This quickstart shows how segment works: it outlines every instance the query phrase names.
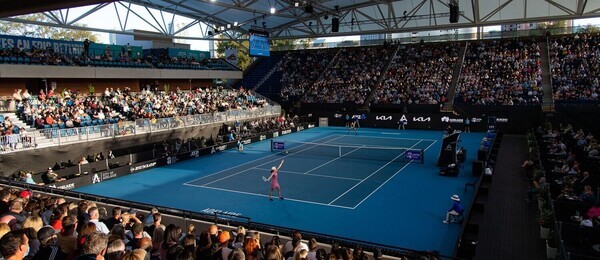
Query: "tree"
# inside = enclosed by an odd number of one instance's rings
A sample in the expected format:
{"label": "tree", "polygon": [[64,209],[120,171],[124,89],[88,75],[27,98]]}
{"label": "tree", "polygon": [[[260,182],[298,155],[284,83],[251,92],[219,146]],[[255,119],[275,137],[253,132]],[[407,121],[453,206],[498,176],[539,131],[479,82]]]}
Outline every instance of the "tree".
{"label": "tree", "polygon": [[544,31],[544,30],[551,33],[552,34],[561,34],[568,33],[567,23],[566,20],[558,20],[560,21],[545,22],[541,22],[537,24],[536,28]]}
{"label": "tree", "polygon": [[[97,42],[99,38],[91,32],[48,26],[29,24],[4,21],[0,21],[0,33],[12,35],[20,35],[38,38],[43,38],[59,40],[66,40],[81,41],[88,39],[93,42]],[[19,18],[31,21],[44,22],[51,23],[52,21],[42,13],[38,13],[21,16]],[[75,23],[74,26],[86,27],[88,25]]]}
{"label": "tree", "polygon": [[600,32],[600,28],[599,27],[594,25],[589,24],[587,25],[582,27],[577,30],[578,33],[588,33],[595,34]]}

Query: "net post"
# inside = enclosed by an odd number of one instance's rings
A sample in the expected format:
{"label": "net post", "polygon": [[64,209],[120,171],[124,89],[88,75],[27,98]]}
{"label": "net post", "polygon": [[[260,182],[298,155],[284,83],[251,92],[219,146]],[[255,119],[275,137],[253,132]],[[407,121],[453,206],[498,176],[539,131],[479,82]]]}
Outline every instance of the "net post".
{"label": "net post", "polygon": [[424,156],[424,149],[420,149],[421,159],[421,164],[424,164],[425,157]]}
{"label": "net post", "polygon": [[338,157],[342,157],[342,146],[339,146],[338,149]]}
{"label": "net post", "polygon": [[270,148],[271,152],[274,152],[273,147],[273,139],[269,139],[270,141]]}

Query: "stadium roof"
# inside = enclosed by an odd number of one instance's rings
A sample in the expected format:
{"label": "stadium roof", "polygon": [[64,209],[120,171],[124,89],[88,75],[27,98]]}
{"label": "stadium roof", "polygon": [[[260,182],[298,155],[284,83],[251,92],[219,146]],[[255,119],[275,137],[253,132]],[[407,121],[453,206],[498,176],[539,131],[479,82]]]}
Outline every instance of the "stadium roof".
{"label": "stadium roof", "polygon": [[[72,24],[104,8],[124,8],[128,10],[126,15],[115,11],[115,18],[121,23],[127,24],[127,17],[135,15],[146,22],[156,32],[166,37],[190,39],[210,39],[221,33],[233,39],[247,33],[251,27],[267,28],[273,38],[313,38],[317,37],[410,32],[521,23],[568,19],[600,17],[600,1],[594,0],[459,0],[460,12],[459,23],[449,23],[449,2],[458,0],[299,0],[142,0],[116,1],[88,0],[58,0],[54,1],[38,0],[24,1],[0,0],[2,20],[83,29]],[[204,23],[210,25],[197,36],[181,36],[181,30],[167,30],[165,20],[170,20],[172,16],[181,16],[191,20],[183,29]],[[31,22],[14,16],[43,11],[53,22]],[[90,31],[136,34],[131,30],[140,28],[127,28],[123,27],[119,29],[89,27]],[[68,18],[69,8],[89,6],[88,12]],[[335,17],[339,18],[339,32],[332,33],[332,20]],[[132,6],[142,7],[149,12],[145,14],[134,10]]]}

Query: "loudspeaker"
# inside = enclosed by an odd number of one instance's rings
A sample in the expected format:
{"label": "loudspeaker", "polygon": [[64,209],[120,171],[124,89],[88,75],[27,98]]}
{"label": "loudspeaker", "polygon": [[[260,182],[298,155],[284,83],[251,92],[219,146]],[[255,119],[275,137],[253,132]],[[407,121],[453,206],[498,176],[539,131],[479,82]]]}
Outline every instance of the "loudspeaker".
{"label": "loudspeaker", "polygon": [[332,27],[331,32],[339,32],[339,18],[335,17],[336,18],[332,18]]}
{"label": "loudspeaker", "polygon": [[457,23],[459,19],[459,8],[458,4],[451,4],[450,7],[450,23]]}

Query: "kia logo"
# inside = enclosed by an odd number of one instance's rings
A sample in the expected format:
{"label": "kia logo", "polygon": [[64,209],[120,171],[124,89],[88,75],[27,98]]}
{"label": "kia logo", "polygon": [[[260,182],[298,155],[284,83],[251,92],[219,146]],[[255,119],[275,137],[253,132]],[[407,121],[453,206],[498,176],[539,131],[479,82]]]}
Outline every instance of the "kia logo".
{"label": "kia logo", "polygon": [[392,116],[376,116],[375,119],[381,121],[388,121],[392,120]]}
{"label": "kia logo", "polygon": [[429,122],[431,121],[431,117],[413,117],[413,121],[418,122]]}

